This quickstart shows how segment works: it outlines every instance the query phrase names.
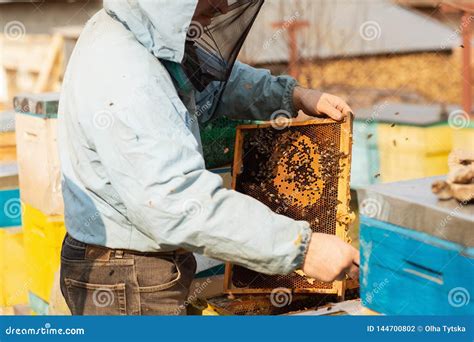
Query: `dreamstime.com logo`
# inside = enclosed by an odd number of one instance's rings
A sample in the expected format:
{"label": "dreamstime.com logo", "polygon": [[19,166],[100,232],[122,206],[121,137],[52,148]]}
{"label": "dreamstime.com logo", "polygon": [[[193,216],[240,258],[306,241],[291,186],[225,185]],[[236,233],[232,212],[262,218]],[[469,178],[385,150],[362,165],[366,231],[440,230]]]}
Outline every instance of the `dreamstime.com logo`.
{"label": "dreamstime.com logo", "polygon": [[195,199],[189,199],[183,202],[183,212],[186,216],[190,216],[191,217],[200,215],[203,211],[203,206],[201,202],[199,200]]}
{"label": "dreamstime.com logo", "polygon": [[85,335],[85,328],[53,328],[50,323],[44,323],[44,327],[34,328],[17,328],[10,326],[5,329],[5,335]]}
{"label": "dreamstime.com logo", "polygon": [[23,209],[23,205],[20,200],[21,199],[15,198],[11,198],[5,202],[3,209],[3,211],[6,217],[10,219],[16,219],[20,217],[22,213]]}
{"label": "dreamstime.com logo", "polygon": [[111,306],[114,302],[115,298],[113,291],[107,288],[99,288],[95,290],[94,290],[92,298],[94,305],[101,308]]}
{"label": "dreamstime.com logo", "polygon": [[450,113],[448,119],[448,123],[450,127],[456,130],[459,130],[468,127],[470,123],[470,119],[469,114],[462,110],[457,110]]}
{"label": "dreamstime.com logo", "polygon": [[380,215],[382,207],[379,201],[373,198],[366,198],[361,202],[360,207],[360,213],[365,216],[371,218],[377,217]]}
{"label": "dreamstime.com logo", "polygon": [[282,130],[290,126],[292,122],[292,116],[288,111],[284,110],[278,110],[271,114],[270,120],[271,124],[271,125],[274,129],[278,130]]}
{"label": "dreamstime.com logo", "polygon": [[450,290],[448,294],[448,302],[452,307],[459,308],[468,305],[470,301],[470,295],[469,291],[465,288],[463,287],[455,287]]}
{"label": "dreamstime.com logo", "polygon": [[197,40],[201,37],[204,32],[204,28],[203,27],[200,23],[196,21],[192,21],[185,31],[187,32],[186,39],[188,41],[193,41]]}
{"label": "dreamstime.com logo", "polygon": [[376,40],[376,39],[380,38],[382,32],[381,27],[379,23],[375,21],[365,21],[359,28],[359,33],[363,40],[370,41]]}
{"label": "dreamstime.com logo", "polygon": [[103,130],[110,128],[113,124],[114,122],[114,118],[111,112],[107,110],[101,110],[96,113],[93,118],[93,123],[96,128]]}
{"label": "dreamstime.com logo", "polygon": [[290,289],[281,287],[280,288],[276,288],[271,291],[270,297],[270,301],[272,305],[278,308],[281,308],[291,304],[292,300],[292,292]]}
{"label": "dreamstime.com logo", "polygon": [[5,36],[7,40],[16,41],[20,40],[24,37],[26,33],[26,29],[24,24],[22,22],[18,21],[10,21],[4,26],[4,30],[3,31]]}

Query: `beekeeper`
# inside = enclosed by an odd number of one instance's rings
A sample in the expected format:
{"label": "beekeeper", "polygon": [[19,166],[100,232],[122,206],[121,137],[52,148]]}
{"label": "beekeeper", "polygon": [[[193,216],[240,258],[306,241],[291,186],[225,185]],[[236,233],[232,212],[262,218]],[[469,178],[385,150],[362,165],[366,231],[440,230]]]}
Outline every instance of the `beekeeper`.
{"label": "beekeeper", "polygon": [[299,87],[294,79],[288,76],[273,76],[266,70],[256,69],[235,60],[264,0],[104,0],[104,7],[86,25],[69,62],[62,89],[59,112],[59,145],[62,169],[67,235],[63,244],[61,258],[61,290],[73,314],[119,315],[182,314],[196,265],[192,252],[227,261],[267,274],[286,274],[300,268],[309,276],[325,281],[357,276],[358,252],[335,236],[312,233],[308,223],[276,214],[263,204],[248,196],[222,187],[221,177],[205,170],[198,124],[223,115],[233,119],[269,120],[275,112],[296,116],[299,109],[312,116],[327,115],[339,121],[351,111],[348,105],[338,97]]}

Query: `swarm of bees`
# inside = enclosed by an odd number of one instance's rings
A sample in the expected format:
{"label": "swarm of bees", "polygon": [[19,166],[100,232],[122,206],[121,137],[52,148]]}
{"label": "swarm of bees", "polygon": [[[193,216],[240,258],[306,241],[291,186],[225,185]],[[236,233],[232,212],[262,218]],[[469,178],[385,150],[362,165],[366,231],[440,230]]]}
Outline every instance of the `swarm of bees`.
{"label": "swarm of bees", "polygon": [[277,130],[270,127],[251,130],[245,133],[243,152],[244,157],[242,174],[238,178],[238,190],[251,196],[266,204],[277,213],[286,215],[295,219],[308,221],[314,231],[321,231],[320,222],[335,213],[337,204],[338,177],[346,165],[348,156],[339,151],[338,139],[318,137],[309,130],[292,127],[281,130]]}

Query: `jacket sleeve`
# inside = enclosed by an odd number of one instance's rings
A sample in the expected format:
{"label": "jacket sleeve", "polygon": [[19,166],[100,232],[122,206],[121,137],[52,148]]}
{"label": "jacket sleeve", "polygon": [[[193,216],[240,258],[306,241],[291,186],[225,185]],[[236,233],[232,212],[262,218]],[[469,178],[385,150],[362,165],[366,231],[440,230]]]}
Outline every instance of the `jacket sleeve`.
{"label": "jacket sleeve", "polygon": [[254,68],[246,64],[237,61],[234,65],[231,75],[228,81],[219,103],[216,103],[217,98],[216,93],[217,87],[212,84],[203,92],[197,95],[198,104],[203,108],[207,108],[204,104],[210,101],[214,101],[212,110],[215,106],[215,116],[225,116],[232,119],[269,120],[275,111],[282,111],[292,117],[294,117],[298,114],[293,105],[293,91],[298,82],[290,76],[272,76],[268,70]]}
{"label": "jacket sleeve", "polygon": [[[221,177],[206,170],[199,144],[189,126],[193,121],[178,98],[171,82],[162,75],[144,74],[134,76],[135,84],[128,83],[121,86],[119,78],[113,86],[124,89],[114,92],[125,95],[110,109],[113,119],[108,129],[98,129],[90,134],[93,138],[94,145],[109,179],[127,208],[127,217],[141,233],[153,238],[163,250],[179,247],[225,261],[230,261],[260,272],[271,274],[287,274],[302,264],[311,233],[308,222],[296,221],[273,212],[262,203],[248,196],[223,188]],[[126,89],[136,89],[133,93]],[[279,91],[284,92],[282,84]],[[239,107],[234,103],[236,112]]]}

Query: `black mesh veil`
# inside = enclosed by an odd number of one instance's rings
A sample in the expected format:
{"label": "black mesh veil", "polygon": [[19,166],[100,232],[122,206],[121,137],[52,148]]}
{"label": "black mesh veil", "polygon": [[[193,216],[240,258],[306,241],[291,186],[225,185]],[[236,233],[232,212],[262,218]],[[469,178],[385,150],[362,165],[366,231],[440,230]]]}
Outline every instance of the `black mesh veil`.
{"label": "black mesh veil", "polygon": [[247,35],[262,5],[265,0],[198,0],[208,2],[209,13],[205,13],[205,20],[198,19],[200,14],[196,13],[188,29],[182,66],[189,80],[198,91],[202,91],[212,82],[221,81],[221,93],[230,74],[238,54]]}

